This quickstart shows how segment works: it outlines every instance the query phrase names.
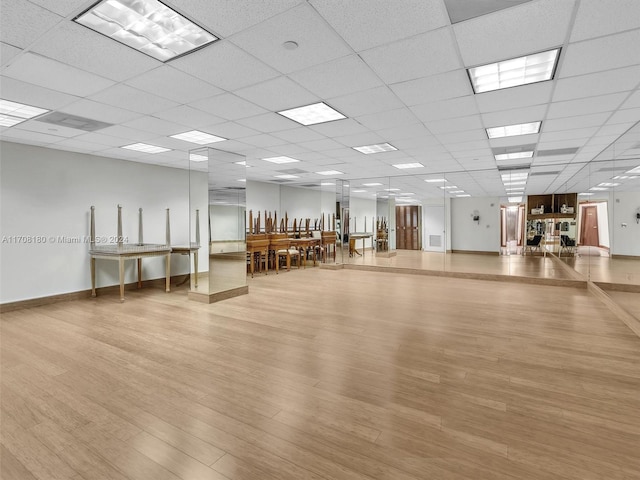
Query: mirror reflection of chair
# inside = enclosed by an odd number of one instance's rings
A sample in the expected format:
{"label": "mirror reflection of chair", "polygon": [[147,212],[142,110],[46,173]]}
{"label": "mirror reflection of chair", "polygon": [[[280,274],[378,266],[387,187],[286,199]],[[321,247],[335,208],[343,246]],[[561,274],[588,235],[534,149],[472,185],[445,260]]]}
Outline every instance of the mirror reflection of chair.
{"label": "mirror reflection of chair", "polygon": [[576,246],[576,240],[564,234],[560,236],[560,254],[564,253],[571,254],[575,254]]}
{"label": "mirror reflection of chair", "polygon": [[535,251],[541,252],[541,241],[543,237],[542,235],[534,235],[534,237],[526,240],[526,243],[523,251],[523,255],[526,254],[526,253],[528,249],[531,254]]}

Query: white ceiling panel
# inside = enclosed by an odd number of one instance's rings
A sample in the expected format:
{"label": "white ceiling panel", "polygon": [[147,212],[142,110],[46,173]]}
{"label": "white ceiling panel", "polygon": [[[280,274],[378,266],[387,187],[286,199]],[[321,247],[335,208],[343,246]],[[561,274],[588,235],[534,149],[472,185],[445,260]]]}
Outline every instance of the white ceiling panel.
{"label": "white ceiling panel", "polygon": [[189,105],[219,117],[231,120],[235,120],[267,113],[267,110],[260,107],[254,104],[229,93],[225,93],[209,98],[200,100],[196,102],[191,102]]}
{"label": "white ceiling panel", "polygon": [[22,1],[9,0],[2,2],[0,20],[0,41],[21,48],[29,47],[42,33],[47,31],[64,19],[58,15],[53,13],[30,2]]}
{"label": "white ceiling panel", "polygon": [[1,97],[8,100],[42,108],[53,110],[61,108],[78,100],[78,97],[59,92],[31,84],[22,81],[7,77],[2,77],[0,80],[0,92]]}
{"label": "white ceiling panel", "polygon": [[[347,147],[354,147],[367,145],[378,144],[386,142],[386,139],[382,138],[377,134],[373,132],[366,132],[366,133],[338,136],[333,137],[336,141]],[[355,152],[361,155],[365,155],[360,152]]]}
{"label": "white ceiling panel", "polygon": [[104,147],[117,147],[125,144],[126,142],[121,138],[100,133],[96,132],[92,132],[88,133],[84,133],[74,138],[79,142],[86,142],[92,144],[100,145]]}
{"label": "white ceiling panel", "polygon": [[58,109],[63,112],[109,123],[116,124],[132,120],[141,116],[142,114],[85,99],[82,99]]}
{"label": "white ceiling panel", "polygon": [[428,145],[439,144],[439,143],[422,123],[413,123],[415,124],[400,125],[395,127],[377,130],[375,130],[375,133],[391,142],[400,140],[416,138],[420,145]]}
{"label": "white ceiling panel", "polygon": [[416,116],[421,120],[425,122],[434,122],[439,120],[473,115],[478,113],[475,96],[471,96],[460,97],[422,105],[418,105],[410,107]]}
{"label": "white ceiling panel", "polygon": [[348,118],[346,119],[338,120],[316,125],[308,127],[313,131],[317,132],[326,137],[335,137],[347,135],[354,135],[369,132],[367,128],[357,121]]}
{"label": "white ceiling panel", "polygon": [[30,2],[40,6],[63,17],[66,17],[72,14],[76,15],[95,2],[91,0],[54,0],[56,1],[48,0],[29,0]]}
{"label": "white ceiling panel", "polygon": [[274,156],[284,155],[285,156],[293,156],[295,159],[295,155],[302,153],[306,153],[307,150],[297,145],[293,144],[286,144],[284,145],[280,145],[269,147],[269,149],[273,151],[275,155]]}
{"label": "white ceiling panel", "polygon": [[469,130],[450,133],[440,133],[434,136],[443,144],[449,147],[459,143],[478,140],[487,140],[486,132],[482,129],[475,130]]}
{"label": "white ceiling panel", "polygon": [[470,95],[473,93],[467,72],[463,69],[453,71],[399,83],[391,85],[391,88],[402,101],[409,106],[429,103],[452,98]]}
{"label": "white ceiling panel", "polygon": [[[575,139],[587,139],[592,137],[597,132],[597,127],[593,127],[591,128],[581,128],[543,132],[540,136],[540,143],[543,144],[547,142],[552,142]],[[579,146],[582,142],[576,142],[575,146]]]}
{"label": "white ceiling panel", "polygon": [[545,50],[562,45],[567,35],[574,5],[574,0],[540,0],[520,5],[453,25],[453,27],[465,66],[469,67],[508,59]]}
{"label": "white ceiling panel", "polygon": [[544,133],[565,130],[569,130],[587,127],[593,127],[602,125],[611,116],[611,112],[600,113],[587,115],[546,120],[543,125],[541,131]]}
{"label": "white ceiling panel", "polygon": [[590,73],[625,67],[640,64],[640,53],[637,47],[640,43],[640,28],[629,32],[571,44],[567,48],[565,57],[559,72],[559,78],[563,78]]}
{"label": "white ceiling panel", "polygon": [[585,98],[618,92],[631,91],[637,87],[640,76],[640,66],[627,67],[629,68],[616,69],[608,71],[557,80],[557,84],[553,96],[553,101],[561,101],[579,98]]}
{"label": "white ceiling panel", "polygon": [[478,94],[475,96],[480,112],[484,113],[532,106],[536,105],[545,104],[550,100],[553,89],[553,83],[552,81],[538,83]]}
{"label": "white ceiling panel", "polygon": [[310,151],[321,152],[343,148],[343,145],[331,139],[321,139],[307,142],[303,142],[299,144],[301,146],[305,148]]}
{"label": "white ceiling panel", "polygon": [[[30,49],[34,52],[72,66],[118,82],[130,78],[157,67],[161,62],[146,55],[74,22],[66,22],[41,37]],[[96,55],[97,50],[100,54]]]}
{"label": "white ceiling panel", "polygon": [[638,28],[638,18],[640,18],[640,3],[636,0],[592,0],[581,2],[575,20],[571,36],[570,41],[573,42],[620,32],[631,29]]}
{"label": "white ceiling panel", "polygon": [[202,26],[208,28],[212,33],[227,37],[266,20],[299,4],[303,0],[270,0],[266,2],[251,0],[235,0],[231,2],[227,0],[181,0],[175,4],[182,13],[195,20]]}
{"label": "white ceiling panel", "polygon": [[130,79],[126,83],[131,86],[152,94],[153,94],[181,103],[188,103],[223,93],[222,90],[210,84],[176,69],[169,65],[163,65]]}
{"label": "white ceiling panel", "polygon": [[[289,73],[327,62],[334,59],[353,53],[340,37],[333,31],[313,8],[306,4],[302,4],[249,29],[242,31],[228,39],[250,54],[275,68],[282,73]],[[299,46],[293,50],[288,50],[283,47],[283,43],[289,41],[295,41]]]}
{"label": "white ceiling panel", "polygon": [[640,108],[633,108],[621,110],[615,113],[607,120],[607,124],[613,124],[622,123],[635,122],[640,121]]}
{"label": "white ceiling panel", "polygon": [[3,66],[7,64],[14,58],[22,51],[21,49],[5,43],[0,43],[0,66]]}
{"label": "white ceiling panel", "polygon": [[89,97],[92,100],[145,114],[151,114],[177,106],[176,102],[142,91],[124,84],[118,84],[102,91]]}
{"label": "white ceiling panel", "polygon": [[274,132],[273,135],[286,141],[293,143],[297,143],[316,140],[320,140],[326,138],[325,136],[309,128],[305,127],[296,128],[277,132]]}
{"label": "white ceiling panel", "polygon": [[35,132],[27,130],[22,130],[16,127],[9,129],[2,129],[2,134],[3,140],[13,141],[33,145],[48,145],[65,139],[65,137],[50,134]]}
{"label": "white ceiling panel", "polygon": [[279,111],[300,106],[317,103],[320,99],[285,76],[281,76],[255,85],[234,91],[234,94],[266,109],[272,111]]}
{"label": "white ceiling panel", "polygon": [[520,108],[482,114],[482,118],[483,122],[486,127],[491,127],[511,125],[532,122],[544,120],[546,112],[547,105],[536,105],[538,106]]}
{"label": "white ceiling panel", "polygon": [[598,130],[598,135],[621,135],[631,128],[637,121],[632,121],[634,122],[610,124],[606,124]]}
{"label": "white ceiling panel", "polygon": [[407,108],[402,108],[389,111],[360,116],[356,118],[359,123],[372,130],[380,130],[392,128],[399,126],[416,123],[418,120],[411,110]]}
{"label": "white ceiling panel", "polygon": [[81,152],[99,152],[107,149],[108,147],[99,144],[78,140],[77,137],[64,140],[51,145],[52,148],[56,148],[66,150]]}
{"label": "white ceiling panel", "polygon": [[356,55],[350,55],[332,61],[290,74],[289,77],[310,91],[322,98],[328,98],[368,89],[384,84],[363,61]]}
{"label": "white ceiling panel", "polygon": [[471,116],[440,120],[436,122],[425,122],[425,124],[432,133],[437,136],[440,134],[455,132],[468,131],[468,130],[477,131],[483,129],[482,123],[478,115],[473,115]]}
{"label": "white ceiling panel", "polygon": [[264,133],[276,132],[284,130],[295,129],[300,125],[291,120],[276,113],[269,112],[264,114],[237,120],[237,123]]}
{"label": "white ceiling panel", "polygon": [[565,139],[558,141],[542,141],[538,143],[537,148],[538,151],[543,150],[561,149],[572,148],[579,148],[588,142],[588,138],[575,138],[573,139]]}
{"label": "white ceiling panel", "polygon": [[362,91],[351,94],[329,99],[328,104],[339,111],[347,117],[356,117],[388,110],[392,110],[400,108],[404,106],[392,92],[386,87],[379,87]]}
{"label": "white ceiling panel", "polygon": [[267,134],[259,134],[252,136],[246,137],[242,139],[243,142],[257,147],[266,148],[271,146],[280,145],[286,142],[281,139]]}
{"label": "white ceiling panel", "polygon": [[158,118],[178,124],[184,125],[196,129],[206,126],[224,122],[224,119],[186,105],[181,105],[169,109],[154,113],[154,117]]}
{"label": "white ceiling panel", "polygon": [[29,120],[19,124],[17,128],[24,130],[58,136],[60,137],[71,138],[86,133],[82,130],[65,127],[35,120]]}
{"label": "white ceiling panel", "polygon": [[361,57],[387,84],[402,82],[458,69],[462,67],[458,58],[451,32],[447,27],[437,30],[362,52]]}
{"label": "white ceiling panel", "polygon": [[340,0],[310,0],[312,4],[341,36],[351,45],[354,50],[359,51],[395,41],[444,26],[449,24],[448,16],[441,0],[407,0],[400,2],[390,2],[386,0],[351,0],[347,2]]}
{"label": "white ceiling panel", "polygon": [[25,53],[17,58],[11,65],[5,68],[4,75],[33,84],[72,95],[85,96],[98,92],[114,84],[114,82],[107,79],[32,53]]}
{"label": "white ceiling panel", "polygon": [[592,97],[585,99],[578,99],[569,101],[555,102],[549,107],[548,118],[557,118],[589,114],[601,112],[613,111],[617,109],[628,95],[626,92],[622,92],[614,94]]}
{"label": "white ceiling panel", "polygon": [[523,135],[490,139],[489,142],[492,148],[495,148],[521,145],[534,144],[538,142],[539,138],[539,134],[532,134],[530,135]]}
{"label": "white ceiling panel", "polygon": [[490,146],[488,141],[486,138],[481,140],[476,140],[464,142],[459,142],[447,145],[447,149],[451,152],[466,152],[474,150],[478,151],[478,156],[480,157],[485,154],[491,154]]}
{"label": "white ceiling panel", "polygon": [[150,132],[135,129],[120,125],[116,125],[100,130],[100,133],[108,136],[115,137],[121,141],[118,145],[125,145],[129,143],[140,142],[144,142],[158,135],[157,134]]}
{"label": "white ceiling panel", "polygon": [[640,90],[637,90],[637,91],[628,97],[623,103],[620,108],[622,109],[635,108],[640,108]]}
{"label": "white ceiling panel", "polygon": [[[198,51],[172,61],[172,66],[212,84],[224,90],[230,91],[260,82],[278,76],[278,72],[245,52],[236,46],[225,40],[220,40]],[[228,68],[219,68],[224,65]]]}
{"label": "white ceiling panel", "polygon": [[237,139],[251,136],[259,134],[260,132],[234,122],[227,122],[204,127],[203,130],[215,135],[230,139]]}

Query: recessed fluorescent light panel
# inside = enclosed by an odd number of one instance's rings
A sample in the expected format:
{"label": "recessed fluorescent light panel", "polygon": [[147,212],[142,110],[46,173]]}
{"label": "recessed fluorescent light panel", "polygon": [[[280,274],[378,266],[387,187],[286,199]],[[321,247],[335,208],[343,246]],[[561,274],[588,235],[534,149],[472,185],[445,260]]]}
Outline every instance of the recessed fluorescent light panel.
{"label": "recessed fluorescent light panel", "polygon": [[389,188],[387,189],[383,189],[386,191],[391,192],[400,191],[400,189],[398,188]]}
{"label": "recessed fluorescent light panel", "polygon": [[490,139],[522,135],[533,134],[539,133],[541,125],[541,121],[536,122],[512,125],[497,127],[486,128],[487,135]]}
{"label": "recessed fluorescent light panel", "polygon": [[299,160],[289,157],[285,156],[276,156],[278,157],[273,157],[263,158],[262,160],[273,163],[278,164],[283,164],[290,163],[299,162]]}
{"label": "recessed fluorescent light panel", "polygon": [[525,151],[523,152],[519,152],[500,154],[494,155],[496,161],[514,160],[516,159],[533,158],[533,151]]}
{"label": "recessed fluorescent light panel", "polygon": [[508,197],[508,201],[511,203],[518,203],[522,201],[522,196],[516,196],[518,197],[513,196],[515,197]]}
{"label": "recessed fluorescent light panel", "polygon": [[584,193],[580,193],[577,195],[582,196],[591,196],[595,194],[591,193],[583,192]]}
{"label": "recessed fluorescent light panel", "polygon": [[476,67],[467,69],[475,94],[549,80],[553,78],[559,56],[560,48],[556,49]]}
{"label": "recessed fluorescent light panel", "polygon": [[597,185],[600,187],[612,187],[619,186],[622,184],[618,183],[616,183],[604,182]]}
{"label": "recessed fluorescent light panel", "polygon": [[511,182],[503,182],[504,186],[524,185],[526,185],[526,181],[515,181]]}
{"label": "recessed fluorescent light panel", "polygon": [[335,170],[329,170],[327,171],[315,172],[316,174],[328,176],[333,175],[342,175],[345,173]]}
{"label": "recessed fluorescent light panel", "polygon": [[356,190],[352,190],[352,193],[366,193],[367,191],[368,190],[357,189]]}
{"label": "recessed fluorescent light panel", "polygon": [[456,195],[457,198],[467,197],[471,197],[471,195],[469,194],[462,194],[460,195]]}
{"label": "recessed fluorescent light panel", "polygon": [[346,118],[344,115],[322,102],[304,106],[277,112],[277,113],[301,124],[306,126],[338,120]]}
{"label": "recessed fluorescent light panel", "polygon": [[5,127],[11,127],[25,121],[50,111],[48,110],[23,104],[2,99],[0,99],[0,126]]}
{"label": "recessed fluorescent light panel", "polygon": [[444,190],[451,189],[455,189],[459,187],[455,186],[451,185],[453,186],[440,186],[439,188]]}
{"label": "recessed fluorescent light panel", "polygon": [[102,0],[74,19],[78,23],[163,62],[173,59],[191,52],[217,40],[218,38],[157,0]]}
{"label": "recessed fluorescent light panel", "polygon": [[392,145],[388,143],[384,143],[382,144],[378,144],[368,145],[356,147],[351,147],[354,149],[364,154],[371,154],[391,151],[395,151],[398,149]]}
{"label": "recessed fluorescent light panel", "polygon": [[335,183],[329,182],[321,182],[320,186],[335,186]]}
{"label": "recessed fluorescent light panel", "polygon": [[381,186],[384,184],[380,183],[365,183],[361,185],[369,187],[376,186]]}
{"label": "recessed fluorescent light panel", "polygon": [[435,178],[431,179],[425,179],[424,181],[428,183],[442,183],[447,182],[447,180],[443,178]]}
{"label": "recessed fluorescent light panel", "polygon": [[193,154],[193,153],[189,155],[189,157],[190,161],[197,162],[201,162],[208,161],[208,156],[200,154]]}
{"label": "recessed fluorescent light panel", "polygon": [[608,188],[600,187],[592,187],[588,190],[597,191],[604,191],[608,190]]}
{"label": "recessed fluorescent light panel", "polygon": [[398,169],[409,169],[420,168],[424,168],[424,165],[420,163],[407,163],[403,164],[397,164],[391,165],[394,167]]}
{"label": "recessed fluorescent light panel", "polygon": [[202,145],[223,141],[227,139],[196,130],[190,131],[178,134],[172,135],[169,137],[181,140],[197,144]]}
{"label": "recessed fluorescent light panel", "polygon": [[167,148],[141,143],[135,143],[130,145],[122,146],[121,148],[152,154],[160,153],[170,151],[172,150]]}
{"label": "recessed fluorescent light panel", "polygon": [[626,175],[620,175],[612,177],[612,179],[617,180],[626,180],[637,179],[638,177],[639,176],[635,176],[631,175],[632,176]]}
{"label": "recessed fluorescent light panel", "polygon": [[275,178],[286,179],[293,179],[300,178],[300,177],[295,175],[289,174],[281,174],[283,175],[278,175],[274,176]]}
{"label": "recessed fluorescent light panel", "polygon": [[250,168],[253,166],[246,164],[246,161],[241,161],[237,162],[234,162],[234,164],[242,166],[245,166],[246,168]]}

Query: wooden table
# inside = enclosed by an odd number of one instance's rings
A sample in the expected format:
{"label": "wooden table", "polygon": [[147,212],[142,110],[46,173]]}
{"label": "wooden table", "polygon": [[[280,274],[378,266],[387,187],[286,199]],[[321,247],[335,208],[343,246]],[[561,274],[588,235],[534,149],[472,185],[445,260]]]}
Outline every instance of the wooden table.
{"label": "wooden table", "polygon": [[[372,233],[362,232],[354,232],[349,234],[349,239],[357,240],[362,238],[362,247],[363,251],[362,255],[364,255],[365,247],[365,240],[372,237],[373,235]],[[351,256],[354,254],[361,255],[355,248],[355,241],[353,250],[350,244],[349,255]]]}
{"label": "wooden table", "polygon": [[124,260],[137,259],[138,288],[142,287],[142,268],[141,264],[142,258],[157,256],[165,256],[166,292],[170,292],[170,255],[172,251],[170,246],[158,244],[124,244],[120,245],[93,245],[89,251],[91,259],[91,269],[92,297],[96,297],[96,283],[95,279],[96,265],[96,259],[118,260],[119,264],[120,301],[124,303]]}
{"label": "wooden table", "polygon": [[316,264],[316,251],[315,247],[320,245],[321,239],[319,238],[307,237],[309,238],[290,239],[290,244],[296,248],[301,252],[303,267],[306,268],[306,253],[307,249],[311,249],[313,252],[313,261],[314,267]]}
{"label": "wooden table", "polygon": [[[185,246],[180,245],[176,246],[171,246],[171,253],[182,255],[188,255],[190,259],[190,254],[193,253],[194,257],[194,261],[195,279],[194,286],[198,288],[198,252],[200,248],[200,245],[196,243],[192,243],[188,246],[184,245]],[[179,284],[180,286],[188,280],[190,275],[189,273],[184,281]]]}
{"label": "wooden table", "polygon": [[249,254],[250,258],[250,272],[253,279],[255,267],[254,258],[254,254],[258,253],[262,256],[264,254],[266,259],[265,264],[265,273],[269,272],[268,271],[268,258],[269,246],[270,242],[266,235],[261,235],[262,238],[257,239],[253,239],[248,236],[246,242],[247,253]]}

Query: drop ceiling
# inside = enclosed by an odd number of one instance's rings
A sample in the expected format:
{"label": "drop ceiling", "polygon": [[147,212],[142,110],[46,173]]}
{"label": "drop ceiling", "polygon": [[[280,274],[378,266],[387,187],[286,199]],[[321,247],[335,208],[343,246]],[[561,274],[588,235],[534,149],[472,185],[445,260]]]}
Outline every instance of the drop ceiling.
{"label": "drop ceiling", "polygon": [[[465,10],[465,2],[446,0],[397,1],[379,0],[271,0],[267,2],[174,0],[164,2],[221,39],[195,52],[164,63],[72,22],[94,1],[2,1],[0,33],[0,98],[54,111],[61,118],[82,117],[105,127],[91,132],[32,119],[0,131],[2,140],[179,168],[189,168],[188,152],[198,146],[169,136],[195,129],[228,139],[211,146],[247,157],[247,179],[283,183],[277,176],[283,168],[260,159],[284,155],[298,159],[299,178],[285,182],[291,185],[317,185],[330,179],[315,172],[330,170],[345,172],[339,177],[357,184],[374,178],[420,196],[442,195],[443,190],[423,180],[445,172],[451,183],[472,196],[507,196],[494,152],[534,144],[526,194],[547,193],[561,189],[582,191],[640,164],[640,48],[640,2],[613,0],[576,0],[484,1],[484,8]],[[562,47],[554,80],[474,95],[466,68]],[[305,127],[275,112],[317,102],[325,102],[348,118]],[[489,140],[485,128],[542,120],[540,133]],[[119,148],[137,142],[169,148],[169,152],[148,155]],[[399,150],[365,155],[351,147],[389,142]],[[621,180],[619,190],[640,190],[637,178]],[[393,164],[420,163],[422,168],[400,171]],[[282,47],[289,40],[299,44],[296,50]]]}

